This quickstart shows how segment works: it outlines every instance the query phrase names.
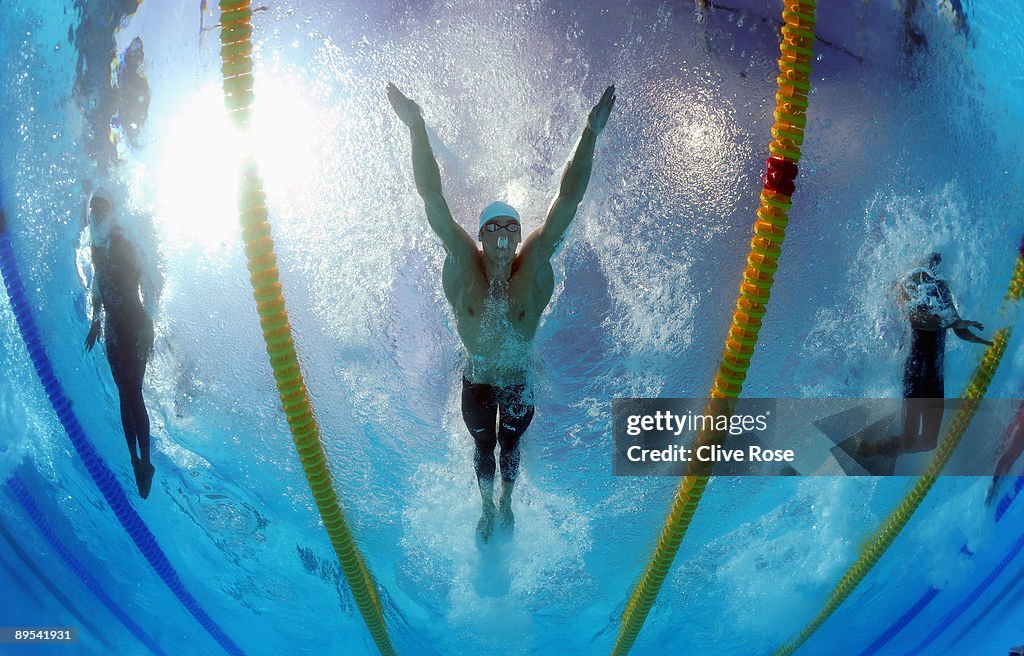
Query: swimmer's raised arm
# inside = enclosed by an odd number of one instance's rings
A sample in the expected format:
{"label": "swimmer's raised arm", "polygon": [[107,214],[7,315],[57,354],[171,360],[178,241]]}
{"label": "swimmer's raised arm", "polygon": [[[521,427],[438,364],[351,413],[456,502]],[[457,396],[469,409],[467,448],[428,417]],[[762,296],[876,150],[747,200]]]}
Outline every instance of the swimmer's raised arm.
{"label": "swimmer's raised arm", "polygon": [[536,251],[536,255],[546,259],[551,258],[576,214],[579,204],[582,200],[590,180],[597,137],[604,129],[616,99],[614,85],[610,85],[605,91],[601,98],[589,113],[586,125],[562,177],[558,194],[551,206],[543,226],[528,239],[523,248],[524,258],[529,251]]}
{"label": "swimmer's raised arm", "polygon": [[428,222],[433,231],[441,238],[449,255],[457,259],[476,253],[475,243],[470,237],[454,220],[443,194],[439,168],[432,152],[421,111],[417,103],[407,97],[392,83],[387,84],[387,97],[399,119],[409,128],[412,145],[412,158],[414,177],[418,193],[424,201]]}

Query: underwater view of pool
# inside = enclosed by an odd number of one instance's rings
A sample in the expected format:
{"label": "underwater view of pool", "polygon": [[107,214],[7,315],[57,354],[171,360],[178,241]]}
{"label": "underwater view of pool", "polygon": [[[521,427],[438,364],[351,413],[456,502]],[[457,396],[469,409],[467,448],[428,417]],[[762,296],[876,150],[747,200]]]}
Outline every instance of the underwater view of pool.
{"label": "underwater view of pool", "polygon": [[[672,654],[1005,654],[1024,641],[1024,461],[977,476],[918,477],[943,448],[899,456],[888,475],[839,476],[846,456],[824,449],[815,467],[775,468],[772,476],[710,476],[647,614],[630,602],[659,548],[681,476],[613,476],[613,399],[704,399],[716,383],[759,213],[779,89],[782,0],[575,1],[571,0],[265,0],[252,6],[252,125],[240,132],[226,108],[221,36],[231,19],[213,1],[14,0],[0,15],[0,540],[0,654]],[[987,346],[948,334],[937,358],[947,398],[994,398],[984,424],[1004,450],[1024,446],[1024,341],[1015,333],[1024,249],[1024,5],[965,0],[825,3],[815,11],[804,136],[770,303],[754,338],[741,396],[854,410],[831,413],[832,433],[856,434],[861,401],[910,397],[904,380],[918,343],[898,281],[932,270]],[[511,419],[527,423],[511,506],[515,526],[484,530],[464,375],[495,391],[504,436]],[[550,243],[552,276],[496,289],[490,274],[507,243],[543,250],[561,206],[554,201],[582,161],[602,102],[607,112],[575,219]],[[257,290],[260,228],[239,225],[259,213],[238,190],[243,163],[257,168],[288,320]],[[418,103],[443,185],[443,204],[410,157],[416,146],[388,84]],[[152,488],[142,498],[124,427],[151,431]],[[479,268],[455,257],[446,230],[484,244]],[[38,643],[14,630],[72,629],[76,641]],[[515,206],[490,233],[480,210],[496,199]],[[297,368],[265,342],[291,328]],[[85,347],[95,310],[100,295],[108,318],[95,348]],[[312,416],[323,457],[293,434]],[[144,376],[131,384],[127,354],[149,353]],[[518,393],[507,379],[509,358],[525,371]],[[131,385],[141,386],[145,415],[132,414]],[[954,434],[961,412],[946,411],[941,435]],[[103,203],[121,228],[102,233]],[[533,406],[532,420],[505,408],[517,401]],[[468,356],[463,343],[478,324],[482,335]],[[133,256],[116,259],[122,231]],[[438,228],[446,207],[457,225]]]}

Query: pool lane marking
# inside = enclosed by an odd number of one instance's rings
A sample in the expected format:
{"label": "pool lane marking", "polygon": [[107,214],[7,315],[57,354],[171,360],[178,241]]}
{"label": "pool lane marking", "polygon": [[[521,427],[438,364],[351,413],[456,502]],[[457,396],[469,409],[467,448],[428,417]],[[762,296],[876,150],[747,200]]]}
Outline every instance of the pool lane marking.
{"label": "pool lane marking", "polygon": [[[1024,596],[1024,567],[1021,567],[1002,588],[983,609],[979,610],[977,614],[949,643],[950,647],[954,647],[974,630],[978,628],[978,624],[996,611],[1005,602],[1012,610],[1016,601],[1016,609],[1020,609],[1019,598]],[[1004,608],[1004,613],[1009,612]],[[1015,591],[1016,595],[1011,596]],[[1009,596],[1010,601],[1006,602]]]}
{"label": "pool lane marking", "polygon": [[[877,638],[858,655],[860,656],[872,656],[876,653],[902,631],[936,598],[941,589],[930,585],[917,601],[903,614],[898,618]],[[995,522],[1000,522],[1024,485],[1024,476],[1017,479],[1018,483],[1011,492],[1001,497],[996,509]],[[974,553],[966,549],[967,544],[961,546],[960,551],[967,554],[969,558],[973,558]]]}
{"label": "pool lane marking", "polygon": [[[166,656],[165,652],[158,645],[114,600],[104,587],[58,538],[35,500],[31,495],[20,476],[15,474],[10,477],[5,486],[9,495],[15,499],[35,526],[38,531],[66,565],[81,581],[90,592],[145,646],[156,656]],[[82,620],[96,638],[115,651],[106,641],[103,633]],[[10,535],[0,526],[0,532],[11,542]],[[38,577],[40,572],[35,572]]]}
{"label": "pool lane marking", "polygon": [[[101,643],[113,652],[115,647],[105,639],[104,633],[96,628],[46,574],[42,572],[29,555],[9,532],[0,523],[0,534],[9,545],[22,564],[24,569],[28,570],[56,601],[66,610]],[[6,569],[8,573],[39,605],[41,609],[45,610],[45,602],[38,598],[31,589],[29,583],[21,578],[18,572],[6,559],[0,558],[0,563]]]}
{"label": "pool lane marking", "polygon": [[149,528],[128,501],[127,496],[112,471],[100,456],[81,425],[45,351],[17,265],[3,207],[0,205],[0,270],[21,336],[40,381],[60,422],[91,477],[127,534],[158,575],[186,609],[215,640],[232,656],[245,656],[243,652],[207,613],[187,590]]}
{"label": "pool lane marking", "polygon": [[930,634],[908,653],[913,654],[919,654],[947,630],[949,626],[977,601],[980,597],[1003,572],[1019,554],[1024,547],[1024,532],[1017,539],[1004,557],[978,585],[942,618]]}
{"label": "pool lane marking", "polygon": [[[710,395],[714,399],[736,399],[741,393],[770,296],[787,227],[804,136],[815,35],[815,0],[784,0],[777,82],[776,105],[768,158],[748,255],[732,321]],[[710,477],[711,468],[691,463],[679,486],[654,549],[623,611],[612,655],[625,656],[631,649],[650,612],[695,514]],[[697,444],[721,444],[723,437],[720,433],[702,431],[697,437]],[[731,412],[731,405],[725,403],[724,412]]]}
{"label": "pool lane marking", "polygon": [[[291,435],[313,498],[347,583],[369,633],[382,656],[394,656],[395,652],[387,627],[376,583],[358,547],[342,509],[320,436],[320,429],[303,380],[282,289],[262,180],[257,163],[250,152],[243,159],[237,202],[250,282],[271,367]],[[224,104],[239,133],[250,146],[252,141],[248,134],[255,100],[252,49],[252,13],[250,0],[221,0],[221,50]]]}

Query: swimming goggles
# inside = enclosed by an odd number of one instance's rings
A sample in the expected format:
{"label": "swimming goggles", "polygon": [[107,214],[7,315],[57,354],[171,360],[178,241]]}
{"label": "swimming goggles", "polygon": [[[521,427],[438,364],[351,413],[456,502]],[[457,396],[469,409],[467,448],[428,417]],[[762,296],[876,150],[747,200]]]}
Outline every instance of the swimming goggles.
{"label": "swimming goggles", "polygon": [[512,233],[518,232],[520,227],[516,221],[503,226],[493,222],[489,222],[483,226],[486,231],[493,233],[501,229],[505,229]]}

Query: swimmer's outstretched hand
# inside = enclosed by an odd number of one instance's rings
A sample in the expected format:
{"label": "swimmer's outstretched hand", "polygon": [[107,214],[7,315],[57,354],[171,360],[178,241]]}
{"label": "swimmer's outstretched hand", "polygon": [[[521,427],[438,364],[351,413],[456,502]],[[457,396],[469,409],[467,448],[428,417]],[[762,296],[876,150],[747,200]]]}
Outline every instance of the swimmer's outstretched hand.
{"label": "swimmer's outstretched hand", "polygon": [[614,85],[610,85],[605,91],[598,103],[593,108],[588,117],[588,126],[594,133],[599,135],[604,129],[609,116],[616,99]]}
{"label": "swimmer's outstretched hand", "polygon": [[423,121],[421,110],[417,103],[405,96],[394,84],[389,82],[386,88],[387,97],[395,112],[403,123],[407,126],[411,127]]}
{"label": "swimmer's outstretched hand", "polygon": [[93,321],[89,332],[85,340],[85,346],[87,351],[91,351],[95,344],[99,336],[101,329],[101,325],[100,321]]}

